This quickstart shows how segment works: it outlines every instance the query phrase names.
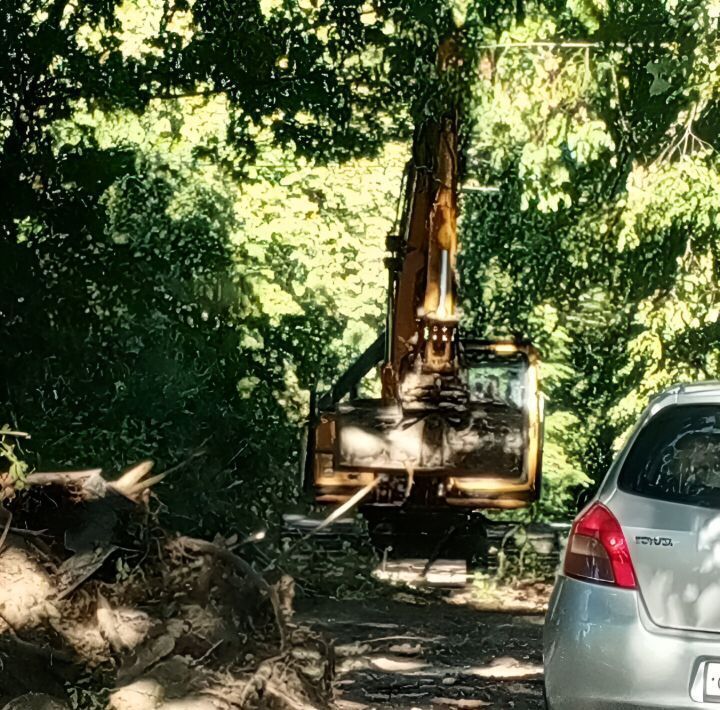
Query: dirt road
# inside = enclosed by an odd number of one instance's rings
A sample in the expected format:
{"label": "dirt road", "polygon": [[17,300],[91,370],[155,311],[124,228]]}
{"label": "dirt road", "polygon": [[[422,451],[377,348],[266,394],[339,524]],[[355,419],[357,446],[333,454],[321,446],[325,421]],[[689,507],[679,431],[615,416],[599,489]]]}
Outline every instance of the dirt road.
{"label": "dirt road", "polygon": [[297,617],[335,640],[339,706],[345,710],[396,709],[489,708],[540,709],[544,707],[542,697],[542,614],[519,614],[479,611],[467,605],[450,604],[442,600],[423,601],[410,595],[399,594],[392,598],[357,601],[320,599],[299,601]]}

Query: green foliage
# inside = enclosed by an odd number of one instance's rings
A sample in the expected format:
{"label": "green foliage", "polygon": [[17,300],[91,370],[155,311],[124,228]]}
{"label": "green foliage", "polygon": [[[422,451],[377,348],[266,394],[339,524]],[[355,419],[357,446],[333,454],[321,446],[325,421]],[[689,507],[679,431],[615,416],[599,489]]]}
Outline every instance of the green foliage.
{"label": "green foliage", "polygon": [[718,89],[716,53],[711,49],[718,37],[718,14],[712,3],[572,3],[563,11],[537,5],[521,20],[506,24],[496,36],[499,46],[487,50],[473,97],[476,120],[468,145],[475,179],[499,188],[498,196],[472,195],[465,198],[463,282],[469,326],[480,333],[530,335],[543,350],[548,414],[545,465],[546,496],[538,512],[547,517],[568,502],[568,491],[557,481],[582,483],[584,473],[596,479],[604,473],[615,448],[652,393],[676,381],[718,377],[714,340],[718,314],[717,273],[718,162],[712,145],[717,145],[717,123],[711,124]]}
{"label": "green foliage", "polygon": [[[86,90],[67,96],[63,111],[48,120],[38,111],[21,156],[26,164],[42,149],[29,190],[35,201],[19,215],[1,213],[2,249],[9,273],[2,283],[2,347],[9,387],[2,393],[9,415],[32,428],[38,466],[102,465],[112,469],[148,455],[169,466],[201,453],[164,483],[163,499],[180,525],[212,532],[235,522],[248,530],[274,516],[279,502],[295,494],[299,430],[305,419],[310,389],[328,386],[341,365],[374,339],[383,319],[383,237],[390,227],[406,148],[400,144],[379,145],[377,155],[337,163],[327,154],[312,162],[278,143],[273,118],[261,116],[248,130],[253,142],[252,161],[232,130],[239,108],[231,95],[206,91],[188,74],[194,88],[183,98],[150,99],[130,108],[122,100],[102,102]],[[151,74],[168,48],[154,45],[159,7],[152,3],[125,2],[109,13],[57,33],[53,63],[64,61],[64,38],[91,55],[110,51],[118,63],[135,64]],[[197,29],[197,20],[178,6],[172,21],[183,28],[185,43]],[[6,143],[0,165],[22,183],[25,166],[13,163]],[[88,77],[68,75],[78,88]],[[17,128],[7,138],[21,137]]]}
{"label": "green foliage", "polygon": [[[150,454],[170,466],[201,450],[204,454],[167,480],[163,497],[186,524],[212,531],[234,521],[248,529],[269,516],[279,500],[294,494],[297,439],[312,387],[324,387],[382,328],[384,295],[383,238],[392,225],[411,126],[454,100],[463,101],[463,167],[467,177],[500,190],[463,197],[463,288],[466,330],[483,335],[524,334],[538,343],[544,355],[547,402],[546,497],[536,514],[550,518],[570,503],[571,487],[602,475],[618,441],[651,393],[675,380],[717,376],[718,166],[715,150],[719,119],[718,4],[707,0],[562,0],[488,3],[481,0],[314,0],[229,3],[225,0],[78,0],[0,0],[0,184],[0,348],[6,381],[1,393],[6,419],[33,431],[39,466],[119,465]],[[437,46],[457,24],[465,34],[461,65],[441,79],[436,68]]]}
{"label": "green foliage", "polygon": [[26,478],[29,467],[26,461],[18,455],[16,450],[18,446],[16,442],[16,438],[19,434],[11,430],[9,426],[5,425],[0,430],[0,477],[3,478],[3,485],[0,489],[0,502],[6,499],[6,488],[13,491],[22,488]]}

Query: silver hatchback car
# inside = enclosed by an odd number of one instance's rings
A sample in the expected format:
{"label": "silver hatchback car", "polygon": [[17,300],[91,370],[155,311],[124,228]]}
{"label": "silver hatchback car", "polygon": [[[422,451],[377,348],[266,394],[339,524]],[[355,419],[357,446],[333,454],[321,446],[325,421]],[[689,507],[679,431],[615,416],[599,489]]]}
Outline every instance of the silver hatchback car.
{"label": "silver hatchback car", "polygon": [[675,386],[652,400],[629,440],[612,465],[596,496],[575,519],[567,545],[562,572],[558,577],[550,603],[545,626],[544,657],[547,706],[552,710],[622,710],[719,708],[720,698],[720,382]]}

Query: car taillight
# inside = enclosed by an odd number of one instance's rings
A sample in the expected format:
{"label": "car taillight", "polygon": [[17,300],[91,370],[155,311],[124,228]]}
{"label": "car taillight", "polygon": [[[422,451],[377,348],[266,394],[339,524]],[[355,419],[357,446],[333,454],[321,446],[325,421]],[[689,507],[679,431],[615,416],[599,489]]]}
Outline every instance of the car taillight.
{"label": "car taillight", "polygon": [[564,567],[564,571],[567,576],[632,589],[636,589],[636,578],[627,543],[619,523],[609,510],[603,504],[595,503],[578,517],[574,523],[567,545]]}

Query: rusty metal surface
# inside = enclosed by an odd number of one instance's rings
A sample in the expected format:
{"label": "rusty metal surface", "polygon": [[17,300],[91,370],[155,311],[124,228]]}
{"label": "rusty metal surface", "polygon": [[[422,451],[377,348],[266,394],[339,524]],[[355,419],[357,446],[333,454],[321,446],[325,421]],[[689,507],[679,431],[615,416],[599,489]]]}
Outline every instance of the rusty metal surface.
{"label": "rusty metal surface", "polygon": [[338,437],[337,467],[349,467],[362,471],[373,470],[424,473],[468,474],[504,477],[521,480],[524,474],[524,459],[523,414],[521,410],[499,403],[469,403],[452,409],[403,409],[395,405],[378,407],[378,401],[354,401],[338,409],[336,421]]}

